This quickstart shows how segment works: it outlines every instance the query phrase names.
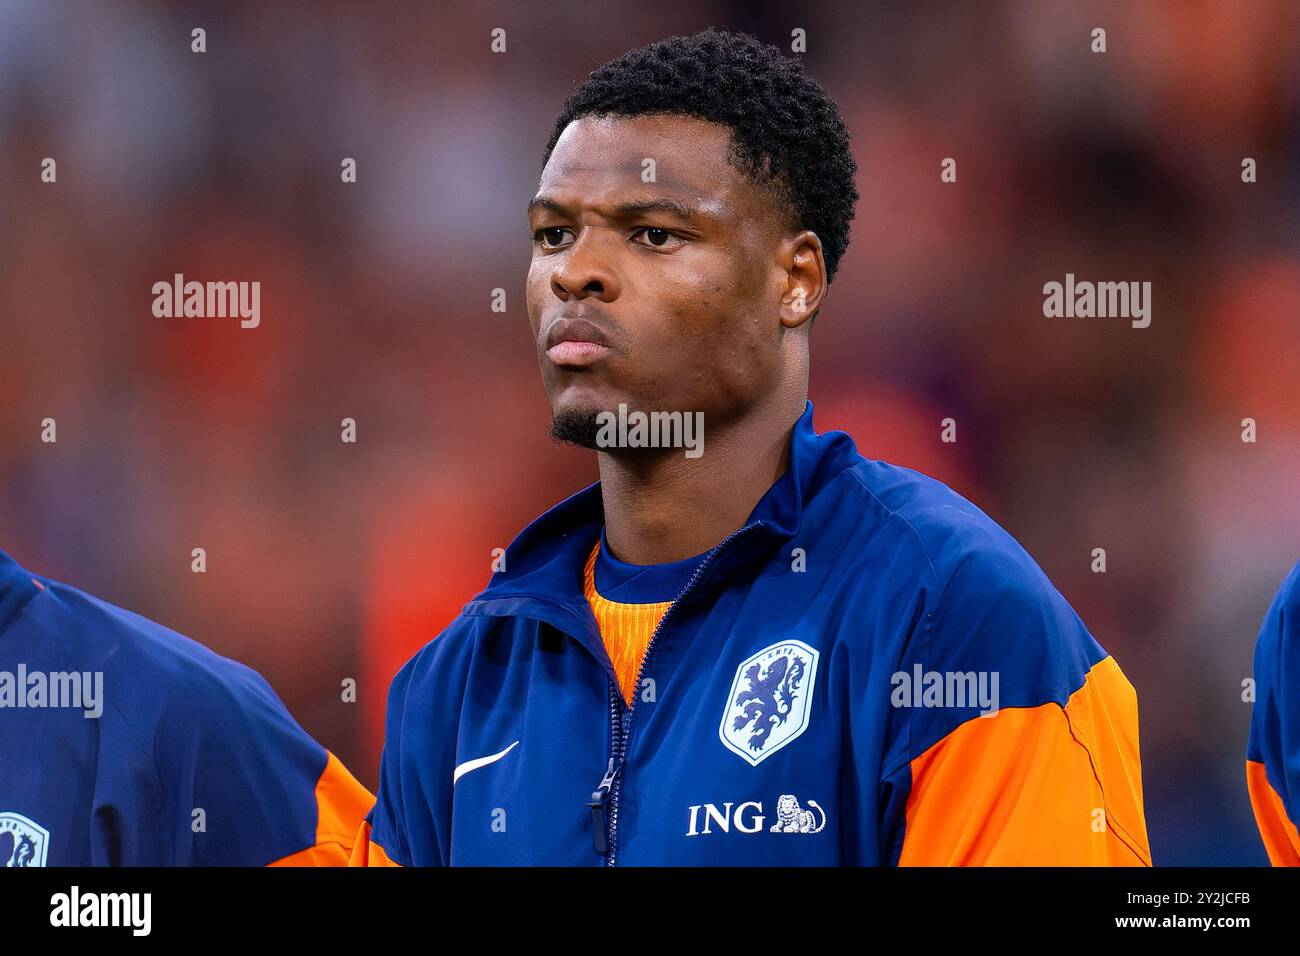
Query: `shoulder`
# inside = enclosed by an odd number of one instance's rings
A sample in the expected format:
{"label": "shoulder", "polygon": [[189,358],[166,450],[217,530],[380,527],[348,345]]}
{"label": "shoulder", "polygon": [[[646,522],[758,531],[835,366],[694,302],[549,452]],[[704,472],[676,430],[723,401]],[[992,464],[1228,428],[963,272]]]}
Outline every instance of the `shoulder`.
{"label": "shoulder", "polygon": [[997,673],[1016,703],[1037,704],[1051,699],[1063,704],[1083,683],[1089,670],[1108,655],[1037,563],[1011,535],[979,507],[939,481],[907,468],[865,459],[846,474],[858,487],[844,491],[876,516],[860,549],[878,563],[882,551],[889,557],[883,571],[892,577],[882,582],[877,575],[856,575],[868,590],[909,596],[917,623],[903,650],[903,660],[930,668]]}
{"label": "shoulder", "polygon": [[142,615],[120,607],[68,585],[50,582],[49,590],[70,616],[79,622],[78,634],[90,652],[104,654],[107,662],[120,666],[129,664],[141,677],[158,682],[153,692],[170,692],[178,698],[176,705],[196,711],[242,699],[279,703],[273,691],[259,673],[244,664],[221,655],[201,643]]}
{"label": "shoulder", "polygon": [[[316,789],[330,756],[294,719],[267,682],[254,670],[148,618],[56,580],[34,576],[35,594],[6,626],[4,640],[20,645],[28,659],[53,672],[74,671],[95,676],[93,683],[101,688],[102,720],[96,724],[92,746],[101,758],[96,786],[126,806],[141,778],[126,758],[133,754],[150,766],[161,793],[158,807],[150,811],[172,862],[231,865],[264,864],[312,845],[317,818]],[[205,828],[193,830],[191,816],[203,808]],[[85,737],[68,737],[66,747]]]}
{"label": "shoulder", "polygon": [[486,619],[468,614],[462,610],[452,622],[404,663],[390,685],[388,695],[388,719],[391,731],[395,725],[422,725],[435,709],[457,710],[477,646],[479,634]]}
{"label": "shoulder", "polygon": [[1279,587],[1265,614],[1256,639],[1253,664],[1253,673],[1258,689],[1257,699],[1276,698],[1278,705],[1289,703],[1289,697],[1274,692],[1274,688],[1282,684],[1284,673],[1300,673],[1300,563],[1296,563]]}
{"label": "shoulder", "polygon": [[324,752],[295,721],[265,679],[252,668],[228,658],[159,623],[62,582],[35,577],[38,592],[11,627],[20,627],[38,655],[67,669],[102,673],[104,703],[122,719],[145,751],[161,761],[208,741],[232,751],[251,745],[274,742],[285,759],[299,759],[307,770],[324,761]]}
{"label": "shoulder", "polygon": [[1297,726],[1296,695],[1289,689],[1300,675],[1300,562],[1285,577],[1272,599],[1259,630],[1255,646],[1253,662],[1254,696],[1247,747],[1247,760],[1265,764],[1268,769],[1269,785],[1282,796],[1289,814],[1293,809],[1292,798],[1294,782],[1287,774],[1294,774],[1296,761],[1291,755],[1297,752],[1293,738]]}
{"label": "shoulder", "polygon": [[929,590],[929,613],[976,599],[985,603],[993,596],[1024,604],[1055,604],[1061,598],[1036,562],[1012,536],[980,508],[942,482],[911,469],[880,461],[865,459],[847,473],[858,487],[846,492],[875,513],[881,525],[887,527],[908,559],[909,570]]}
{"label": "shoulder", "polygon": [[1257,641],[1257,661],[1268,663],[1275,655],[1283,653],[1300,653],[1300,562],[1298,562],[1284,579],[1270,603],[1261,626]]}

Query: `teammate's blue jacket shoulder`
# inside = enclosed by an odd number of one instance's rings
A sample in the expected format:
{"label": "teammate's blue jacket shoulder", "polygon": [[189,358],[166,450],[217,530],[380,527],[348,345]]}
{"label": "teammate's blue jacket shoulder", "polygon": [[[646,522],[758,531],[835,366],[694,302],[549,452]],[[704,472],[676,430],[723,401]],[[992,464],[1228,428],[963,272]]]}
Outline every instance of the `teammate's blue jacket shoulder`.
{"label": "teammate's blue jacket shoulder", "polygon": [[1282,582],[1272,600],[1258,632],[1253,659],[1255,694],[1247,746],[1247,759],[1264,764],[1268,781],[1281,800],[1292,822],[1300,818],[1300,696],[1295,692],[1300,680],[1300,565],[1299,561]]}
{"label": "teammate's blue jacket shoulder", "polygon": [[314,789],[329,756],[295,721],[259,673],[151,620],[64,583],[31,573],[0,551],[0,670],[8,674],[84,674],[83,697],[100,687],[99,714],[68,706],[14,707],[0,715],[0,812],[17,812],[49,832],[50,865],[264,865],[314,845],[317,810]]}

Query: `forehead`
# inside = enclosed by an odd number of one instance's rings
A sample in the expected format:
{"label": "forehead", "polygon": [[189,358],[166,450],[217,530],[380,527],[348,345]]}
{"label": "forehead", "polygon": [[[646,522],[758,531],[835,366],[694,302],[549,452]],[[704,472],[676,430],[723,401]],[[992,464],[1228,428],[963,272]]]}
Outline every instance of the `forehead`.
{"label": "forehead", "polygon": [[[538,196],[575,199],[594,205],[633,192],[669,193],[695,202],[720,217],[753,217],[767,211],[762,194],[750,178],[727,161],[732,147],[732,131],[724,125],[689,116],[656,114],[631,117],[607,116],[584,116],[570,123],[559,137],[540,178]],[[643,182],[644,171],[650,166],[645,160],[653,160],[654,182]]]}

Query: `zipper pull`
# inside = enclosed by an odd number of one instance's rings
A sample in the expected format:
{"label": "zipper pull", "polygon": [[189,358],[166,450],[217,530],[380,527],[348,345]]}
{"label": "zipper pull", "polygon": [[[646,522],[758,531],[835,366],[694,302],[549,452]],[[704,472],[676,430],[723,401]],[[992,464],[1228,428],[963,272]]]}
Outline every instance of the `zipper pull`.
{"label": "zipper pull", "polygon": [[593,819],[595,852],[602,857],[608,853],[608,824],[605,810],[613,782],[620,768],[620,764],[615,757],[611,757],[606,771],[596,790],[592,794],[591,802],[586,805],[592,810]]}

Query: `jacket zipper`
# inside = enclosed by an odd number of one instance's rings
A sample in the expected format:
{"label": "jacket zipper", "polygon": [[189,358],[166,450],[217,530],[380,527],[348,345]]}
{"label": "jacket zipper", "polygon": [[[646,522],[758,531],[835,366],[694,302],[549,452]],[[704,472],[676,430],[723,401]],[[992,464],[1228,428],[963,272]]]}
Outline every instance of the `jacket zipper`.
{"label": "jacket zipper", "polygon": [[605,773],[591,797],[591,801],[586,805],[592,810],[593,820],[594,848],[598,855],[606,857],[610,854],[610,839],[614,824],[606,813],[612,787],[621,767],[620,737],[618,731],[620,719],[618,712],[617,689],[613,682],[609,680],[609,707],[611,722],[611,754]]}
{"label": "jacket zipper", "polygon": [[[596,853],[606,856],[606,866],[616,866],[618,816],[622,779],[622,770],[631,728],[631,719],[635,706],[629,707],[622,702],[620,693],[614,682],[610,680],[610,709],[613,753],[605,774],[588,805],[593,811]],[[641,676],[648,661],[656,640],[682,599],[695,585],[712,562],[733,540],[762,523],[754,522],[732,532],[708,554],[666,611],[653,632],[640,662],[633,685],[634,699],[641,681]],[[603,810],[607,802],[609,810],[606,830]]]}

